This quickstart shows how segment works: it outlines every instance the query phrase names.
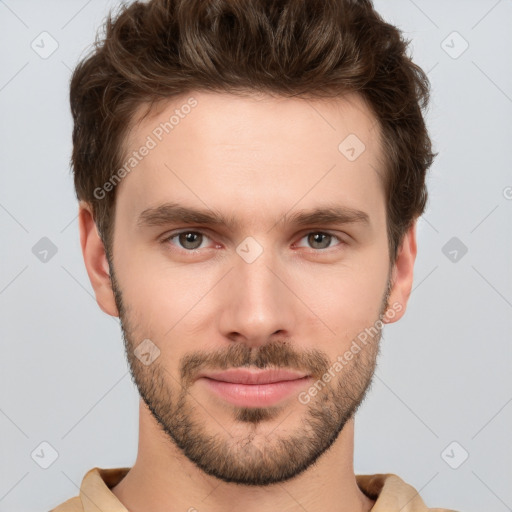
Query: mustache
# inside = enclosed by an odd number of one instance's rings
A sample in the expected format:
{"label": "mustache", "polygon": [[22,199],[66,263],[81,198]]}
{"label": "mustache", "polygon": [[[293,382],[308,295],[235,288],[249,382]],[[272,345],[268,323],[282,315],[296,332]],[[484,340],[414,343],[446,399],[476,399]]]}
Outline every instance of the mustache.
{"label": "mustache", "polygon": [[316,349],[310,349],[300,352],[285,342],[273,341],[258,347],[249,347],[242,342],[233,344],[226,348],[211,352],[198,351],[190,353],[183,357],[180,366],[181,381],[187,385],[192,382],[201,371],[208,370],[226,370],[231,368],[248,367],[255,367],[261,369],[273,368],[298,370],[319,378],[326,372],[330,365],[328,357],[322,352]]}

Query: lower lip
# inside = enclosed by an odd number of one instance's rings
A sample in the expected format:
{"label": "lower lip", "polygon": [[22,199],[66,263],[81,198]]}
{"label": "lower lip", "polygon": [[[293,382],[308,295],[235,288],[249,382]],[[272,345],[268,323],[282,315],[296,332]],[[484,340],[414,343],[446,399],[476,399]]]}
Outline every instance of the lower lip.
{"label": "lower lip", "polygon": [[267,384],[244,384],[219,381],[204,377],[199,380],[204,381],[210,390],[225,400],[235,405],[243,407],[266,407],[271,406],[292,395],[297,393],[306,385],[310,378],[308,377],[293,380],[276,382]]}

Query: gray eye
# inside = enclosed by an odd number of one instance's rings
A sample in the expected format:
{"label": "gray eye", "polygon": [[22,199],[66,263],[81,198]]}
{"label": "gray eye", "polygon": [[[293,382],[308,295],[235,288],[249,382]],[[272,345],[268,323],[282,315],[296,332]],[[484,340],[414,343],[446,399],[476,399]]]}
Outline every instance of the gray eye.
{"label": "gray eye", "polygon": [[328,248],[333,237],[333,236],[329,234],[320,232],[316,232],[308,235],[308,243],[310,243],[313,248],[318,249],[323,249]]}
{"label": "gray eye", "polygon": [[201,245],[203,234],[196,232],[183,232],[178,235],[179,243],[186,249],[191,249],[191,250],[199,248]]}

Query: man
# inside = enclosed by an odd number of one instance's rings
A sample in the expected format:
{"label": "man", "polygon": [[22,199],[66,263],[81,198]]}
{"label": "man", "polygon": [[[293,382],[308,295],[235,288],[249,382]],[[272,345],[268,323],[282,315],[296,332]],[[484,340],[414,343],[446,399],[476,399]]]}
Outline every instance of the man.
{"label": "man", "polygon": [[382,327],[403,317],[411,290],[416,252],[416,221],[426,205],[425,174],[434,157],[421,110],[428,102],[429,85],[425,73],[406,56],[407,45],[396,28],[382,21],[369,0],[280,0],[156,0],[124,6],[116,18],[108,17],[104,41],[76,68],[71,81],[71,105],[74,121],[73,158],[82,250],[87,271],[102,311],[120,318],[129,366],[141,397],[138,456],[132,468],[92,468],[83,479],[80,495],[53,509],[57,511],[266,511],[430,511],[416,490],[395,474],[355,475],[353,468],[354,415],[369,389],[377,359]]}

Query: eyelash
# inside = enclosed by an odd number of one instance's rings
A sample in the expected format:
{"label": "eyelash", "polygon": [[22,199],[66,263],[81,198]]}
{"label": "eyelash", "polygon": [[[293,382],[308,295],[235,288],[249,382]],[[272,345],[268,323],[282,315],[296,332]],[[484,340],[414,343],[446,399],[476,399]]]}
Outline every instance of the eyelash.
{"label": "eyelash", "polygon": [[[199,234],[207,238],[211,238],[204,232],[199,230],[181,230],[181,231],[173,233],[165,237],[161,242],[163,244],[168,244],[172,239],[177,238],[182,234],[186,233]],[[304,234],[301,238],[301,240],[306,237],[312,234],[321,234],[330,236],[332,239],[336,239],[339,243],[338,245],[344,245],[347,243],[338,236],[332,233],[325,231],[316,230],[314,231],[310,231]],[[200,248],[194,249],[187,249],[179,247],[177,248],[184,252],[193,254],[200,250]],[[334,246],[321,249],[316,249],[309,247],[309,249],[315,252],[323,252],[336,246]]]}

